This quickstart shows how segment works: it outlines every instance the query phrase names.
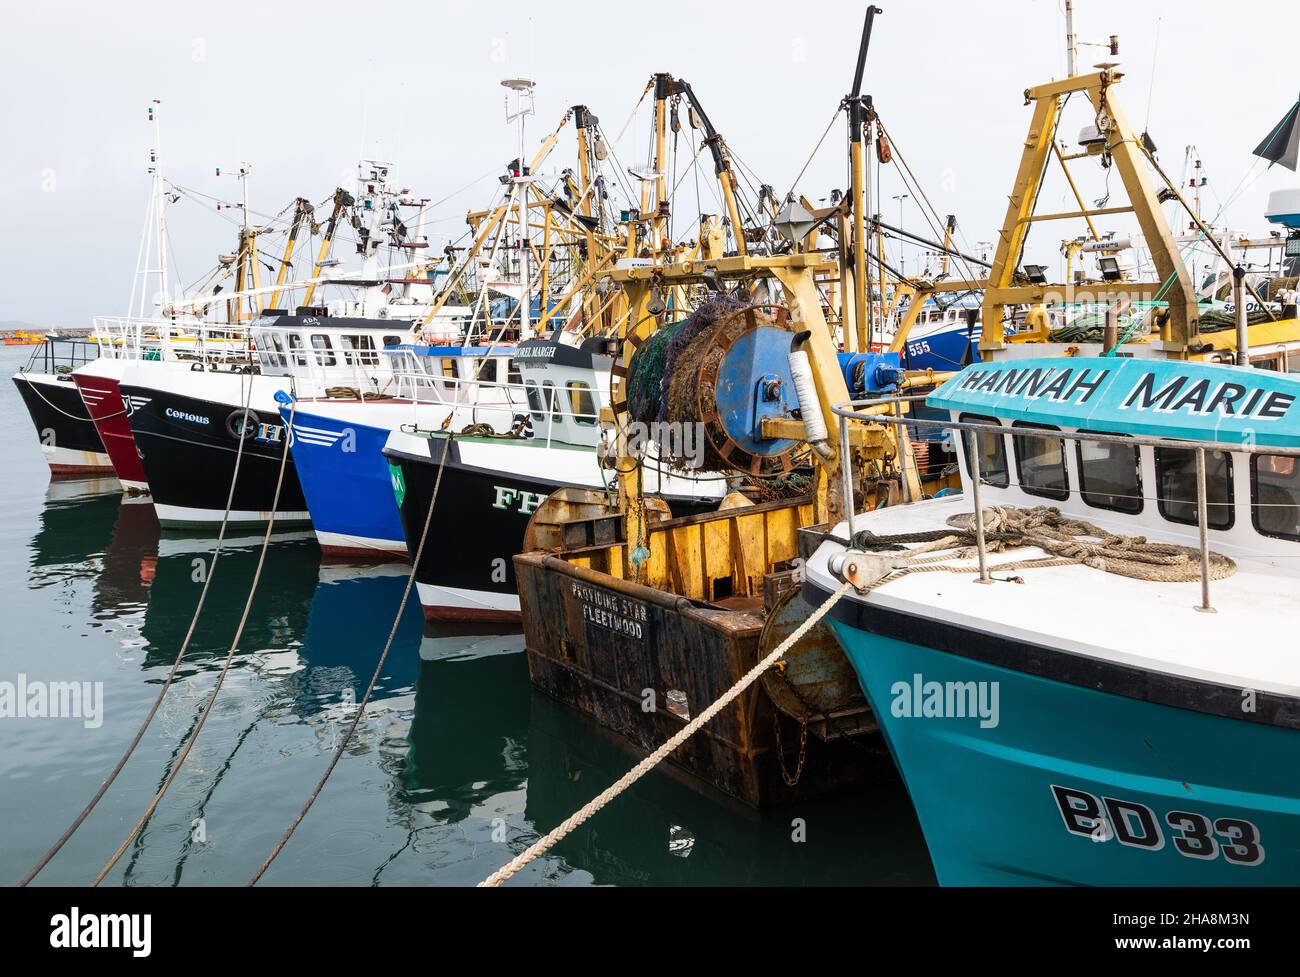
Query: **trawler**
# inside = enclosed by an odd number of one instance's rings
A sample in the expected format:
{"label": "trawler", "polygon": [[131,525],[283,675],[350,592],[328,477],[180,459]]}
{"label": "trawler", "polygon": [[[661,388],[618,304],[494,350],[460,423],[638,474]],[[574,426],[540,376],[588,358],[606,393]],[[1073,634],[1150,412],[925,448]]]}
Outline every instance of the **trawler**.
{"label": "trawler", "polygon": [[[1035,359],[972,365],[927,399],[950,418],[938,423],[962,438],[962,494],[858,515],[830,532],[851,544],[824,542],[809,563],[805,596],[818,605],[846,579],[858,586],[832,609],[832,625],[859,677],[913,798],[942,884],[1071,883],[1278,883],[1294,881],[1300,869],[1290,844],[1300,803],[1288,772],[1300,755],[1300,675],[1276,644],[1298,611],[1293,592],[1300,531],[1300,423],[1294,415],[1300,379],[1247,368],[1148,359]],[[996,714],[976,711],[979,697],[1000,704]],[[1016,529],[1038,519],[1047,529]]]}
{"label": "trawler", "polygon": [[[523,423],[501,433],[479,428],[453,436],[435,428],[403,425],[390,431],[382,451],[388,464],[409,555],[415,563],[416,585],[427,619],[450,621],[513,621],[519,618],[519,598],[511,556],[521,548],[531,516],[548,497],[569,498],[584,491],[606,499],[616,488],[615,476],[606,467],[609,451],[600,426],[601,409],[609,406],[610,343],[597,337],[576,345],[550,338],[525,341],[514,350],[514,362],[523,382],[514,387],[527,397]],[[674,472],[651,462],[643,474],[642,489],[677,515],[689,515],[715,509],[729,490],[728,479],[713,472]]]}
{"label": "trawler", "polygon": [[[427,260],[380,267],[381,247],[428,246],[418,226],[410,233],[400,215],[401,206],[426,207],[389,183],[389,163],[365,159],[359,164],[357,197],[338,190],[327,233],[308,281],[259,288],[251,274],[252,288],[237,290],[227,301],[240,303],[237,314],[253,346],[240,361],[223,364],[134,362],[122,373],[119,386],[132,407],[126,416],[161,521],[166,525],[266,522],[274,511],[283,524],[310,522],[309,511],[291,459],[286,460],[283,480],[279,474],[286,447],[277,394],[291,387],[301,397],[392,397],[393,375],[383,350],[410,340],[416,325],[429,314],[433,284]],[[326,274],[334,229],[346,210],[353,210],[361,233],[362,266],[356,274]],[[317,287],[358,287],[359,298],[312,305]],[[441,308],[433,328],[458,331],[464,308],[448,305]],[[305,287],[302,303],[292,310],[279,308],[280,297]],[[412,263],[419,271],[400,281],[385,276]],[[235,494],[226,512],[237,457],[241,460]],[[245,234],[241,254],[255,256],[253,236]]]}
{"label": "trawler", "polygon": [[94,359],[99,354],[94,343],[76,339],[48,338],[35,350],[27,364],[12,377],[36,429],[43,453],[53,475],[62,478],[76,478],[114,473],[113,466],[72,377],[72,370]]}
{"label": "trawler", "polygon": [[397,429],[463,429],[470,427],[508,434],[528,407],[523,386],[513,359],[514,346],[442,346],[407,343],[386,348],[383,354],[393,366],[394,395],[324,397],[293,399],[293,394],[280,390],[279,421],[288,432],[293,461],[321,551],[327,556],[372,560],[407,559],[408,554],[389,468],[382,452],[391,432]]}
{"label": "trawler", "polygon": [[[928,396],[860,399],[835,408],[841,424],[893,424],[919,398],[942,418],[913,416],[910,425],[942,429],[957,444],[963,493],[889,509],[861,511],[850,478],[843,483],[845,519],[828,528],[806,568],[805,599],[830,605],[831,626],[853,666],[914,802],[941,884],[1280,884],[1300,876],[1293,837],[1300,805],[1290,772],[1300,753],[1300,674],[1278,644],[1300,610],[1293,593],[1300,532],[1300,381],[1284,373],[1300,324],[1293,318],[1262,324],[1278,342],[1258,349],[1259,326],[1248,325],[1242,268],[1235,270],[1236,333],[1227,341],[1200,329],[1199,306],[1187,267],[1176,260],[1141,166],[1121,170],[1158,264],[1168,267],[1169,319],[1159,339],[1124,350],[1111,336],[1098,355],[1052,356],[1051,344],[1014,348],[986,326],[980,359]],[[1129,141],[1113,97],[1114,71],[1106,67],[1027,92],[1049,118],[1062,94],[1081,92],[1113,126],[1106,140],[1119,162]],[[1024,216],[1013,197],[1003,245],[1013,248]],[[997,323],[998,292],[985,296],[984,321]],[[1296,242],[1295,214],[1269,209]],[[1268,139],[1255,154],[1276,159]]]}

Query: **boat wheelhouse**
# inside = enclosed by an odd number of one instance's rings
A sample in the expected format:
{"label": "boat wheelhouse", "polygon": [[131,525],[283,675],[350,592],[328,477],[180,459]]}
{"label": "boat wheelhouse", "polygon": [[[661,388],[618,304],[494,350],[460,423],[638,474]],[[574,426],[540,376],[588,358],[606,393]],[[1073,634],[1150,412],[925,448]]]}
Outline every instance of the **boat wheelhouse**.
{"label": "boat wheelhouse", "polygon": [[[1300,792],[1292,772],[1300,758],[1300,669],[1284,640],[1300,614],[1295,578],[1300,562],[1300,377],[1214,364],[1105,357],[1016,360],[971,365],[926,399],[948,420],[908,422],[943,426],[959,444],[964,493],[855,515],[826,536],[808,566],[806,598],[819,605],[846,580],[855,585],[830,611],[833,630],[853,665],[913,799],[940,881],[947,884],[1050,883],[1280,883],[1300,877],[1300,856],[1289,842],[1300,823]],[[847,419],[881,405],[877,400],[837,409]]]}

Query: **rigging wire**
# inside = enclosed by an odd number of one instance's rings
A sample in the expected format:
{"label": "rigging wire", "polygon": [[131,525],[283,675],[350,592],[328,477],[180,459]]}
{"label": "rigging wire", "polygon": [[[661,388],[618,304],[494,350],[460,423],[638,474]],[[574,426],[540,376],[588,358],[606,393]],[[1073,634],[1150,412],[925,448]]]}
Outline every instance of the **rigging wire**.
{"label": "rigging wire", "polygon": [[836,110],[826,128],[799,172],[786,195],[786,199],[792,196],[809,167],[817,155],[843,109],[843,103]]}

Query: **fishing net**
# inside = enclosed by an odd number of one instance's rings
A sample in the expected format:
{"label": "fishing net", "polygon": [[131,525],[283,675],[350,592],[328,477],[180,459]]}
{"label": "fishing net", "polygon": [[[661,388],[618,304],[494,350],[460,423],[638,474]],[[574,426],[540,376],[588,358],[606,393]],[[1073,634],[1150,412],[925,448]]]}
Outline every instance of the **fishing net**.
{"label": "fishing net", "polygon": [[[1065,325],[1049,331],[1049,340],[1053,342],[1102,342],[1104,338],[1106,319],[1105,310],[1089,310],[1078,314]],[[1118,335],[1126,341],[1133,341],[1149,335],[1152,330],[1149,312],[1121,315],[1118,320]]]}
{"label": "fishing net", "polygon": [[[745,307],[742,302],[729,296],[719,294],[712,296],[701,303],[681,325],[667,346],[662,377],[667,378],[667,384],[672,384],[678,362],[684,351],[693,346],[699,346],[697,340],[709,333],[727,315]],[[670,406],[666,398],[661,400],[657,420],[665,421],[670,420]],[[695,363],[699,361],[693,356],[687,356],[685,363]],[[699,419],[694,417],[683,418],[676,419]]]}
{"label": "fishing net", "polygon": [[669,344],[681,331],[687,320],[683,320],[662,327],[638,348],[630,363],[627,384],[628,393],[627,406],[630,418],[634,421],[649,425],[658,419],[661,405],[662,385]]}

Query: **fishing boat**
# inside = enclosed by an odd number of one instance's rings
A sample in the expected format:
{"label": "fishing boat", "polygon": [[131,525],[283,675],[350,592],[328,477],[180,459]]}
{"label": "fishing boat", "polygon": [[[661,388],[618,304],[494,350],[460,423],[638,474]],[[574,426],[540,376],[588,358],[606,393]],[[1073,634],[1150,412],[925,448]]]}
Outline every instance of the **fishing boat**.
{"label": "fishing boat", "polygon": [[[208,310],[216,306],[214,298],[232,274],[239,280],[251,272],[255,277],[256,256],[247,227],[241,229],[241,247],[235,256],[220,258],[215,268],[193,289],[193,300],[187,303],[174,289],[168,270],[169,243],[165,208],[180,198],[179,188],[165,180],[162,167],[159,102],[154,99],[147,111],[153,138],[148,170],[151,178],[151,191],[126,316],[95,317],[91,338],[97,344],[99,356],[74,368],[71,376],[121,484],[126,493],[147,493],[147,477],[128,421],[129,413],[142,404],[123,398],[120,385],[127,368],[142,363],[183,362],[187,368],[246,358],[247,335],[235,315],[227,325],[216,327],[205,318]],[[247,167],[241,169],[241,178],[247,179]],[[233,304],[223,303],[233,312]]]}
{"label": "fishing boat", "polygon": [[247,359],[246,331],[225,326],[214,328],[190,315],[167,318],[147,317],[97,317],[92,337],[99,354],[71,370],[70,377],[124,490],[129,493],[148,493],[148,478],[129,420],[133,411],[145,407],[150,399],[145,393],[123,394],[122,383],[129,371],[140,366],[160,367],[171,363],[184,372],[238,363]]}
{"label": "fishing boat", "polygon": [[1300,379],[1236,366],[1109,357],[1021,360],[970,366],[927,399],[962,437],[962,494],[858,515],[831,531],[845,543],[824,541],[807,567],[806,598],[819,605],[847,579],[857,586],[831,610],[832,626],[855,668],[910,791],[942,884],[1071,883],[1273,884],[1294,881],[1300,869],[1292,838],[1300,811],[1292,770],[1300,755],[1300,672],[1277,643],[1300,611],[1293,592],[1300,541]]}
{"label": "fishing boat", "polygon": [[26,365],[12,377],[35,426],[44,456],[54,477],[78,478],[113,473],[113,466],[73,379],[71,371],[97,357],[97,345],[86,341],[52,338],[36,349]]}
{"label": "fishing boat", "polygon": [[[379,351],[408,337],[409,324],[389,318],[331,317],[324,308],[300,308],[295,314],[263,315],[248,327],[262,370],[245,363],[142,363],[129,366],[123,373],[119,389],[132,406],[127,415],[133,439],[160,521],[165,526],[266,522],[274,510],[278,523],[309,523],[309,512],[291,457],[279,476],[286,447],[277,394],[296,385],[306,395],[324,396],[335,387],[348,397],[378,396],[392,378]],[[238,456],[240,477],[233,479]]]}
{"label": "fishing boat", "polygon": [[[142,469],[164,526],[266,522],[274,510],[280,523],[308,523],[311,517],[291,458],[286,459],[282,479],[280,461],[287,448],[278,409],[284,397],[339,399],[392,398],[394,377],[383,349],[411,341],[421,323],[434,330],[461,330],[463,308],[445,303],[431,310],[433,262],[422,259],[384,267],[380,260],[381,248],[427,248],[420,226],[426,206],[390,184],[390,164],[375,160],[360,161],[356,197],[340,188],[310,277],[302,282],[286,282],[286,270],[298,227],[307,217],[306,200],[299,200],[276,285],[257,287],[257,231],[244,229],[239,254],[231,260],[248,269],[231,295],[223,297],[246,339],[240,357],[216,362],[152,362],[139,358],[124,369],[118,382],[131,407],[126,416]],[[356,272],[326,273],[336,262],[328,257],[337,226],[350,209],[360,236],[361,267]],[[318,288],[356,288],[355,296],[316,304]],[[279,307],[281,297],[305,288],[300,304],[293,311]],[[420,216],[410,229],[400,216],[403,207],[418,207]],[[182,300],[183,308],[210,308],[214,303],[210,298]],[[387,276],[411,265],[416,270],[401,280]],[[232,483],[236,494],[226,512]]]}
{"label": "fishing boat", "polygon": [[328,557],[376,560],[406,560],[408,555],[389,465],[382,452],[391,432],[400,427],[462,430],[469,427],[507,433],[528,410],[524,385],[512,361],[513,346],[437,346],[402,344],[385,349],[383,355],[394,362],[395,397],[304,397],[278,406],[281,422],[289,432],[292,459],[322,552]]}
{"label": "fishing boat", "polygon": [[3,346],[27,346],[40,345],[46,342],[46,336],[42,333],[20,329],[3,336]]}
{"label": "fishing boat", "polygon": [[[406,426],[391,430],[384,446],[408,551],[413,561],[428,519],[427,544],[415,568],[417,589],[428,620],[513,621],[519,617],[519,600],[511,557],[521,549],[530,518],[553,493],[577,488],[604,498],[617,491],[617,476],[607,465],[609,455],[600,424],[601,408],[609,405],[610,343],[597,337],[576,345],[550,338],[524,341],[514,350],[514,363],[523,381],[515,387],[526,395],[525,423],[503,433],[479,428],[464,432]],[[644,470],[643,492],[660,497],[677,516],[713,510],[728,492],[727,479],[714,473],[673,471],[652,463]]]}

